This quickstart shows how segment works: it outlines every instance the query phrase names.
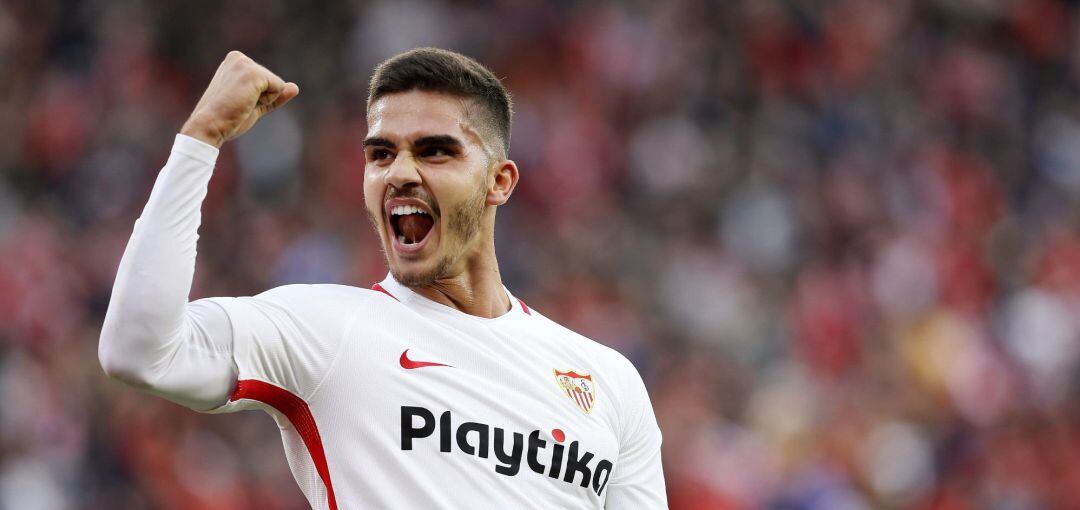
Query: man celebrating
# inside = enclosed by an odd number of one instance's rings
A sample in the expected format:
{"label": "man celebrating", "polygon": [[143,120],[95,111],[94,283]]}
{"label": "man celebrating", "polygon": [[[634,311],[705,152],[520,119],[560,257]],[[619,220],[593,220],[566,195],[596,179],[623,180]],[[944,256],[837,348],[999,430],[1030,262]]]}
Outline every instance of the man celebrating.
{"label": "man celebrating", "polygon": [[557,325],[513,296],[502,284],[494,248],[495,212],[511,195],[520,177],[515,163],[507,158],[511,117],[510,98],[498,79],[476,61],[449,51],[426,48],[397,55],[377,67],[369,87],[364,189],[367,212],[382,244],[390,274],[370,290],[338,285],[287,285],[250,297],[188,300],[194,269],[200,209],[220,146],[299,94],[299,89],[237,51],[228,53],[175,142],[122,258],[99,344],[99,359],[108,375],[196,410],[214,413],[263,408],[278,421],[291,471],[313,508],[665,508],[666,500],[660,457],[661,437],[644,384],[631,363],[615,351]]}

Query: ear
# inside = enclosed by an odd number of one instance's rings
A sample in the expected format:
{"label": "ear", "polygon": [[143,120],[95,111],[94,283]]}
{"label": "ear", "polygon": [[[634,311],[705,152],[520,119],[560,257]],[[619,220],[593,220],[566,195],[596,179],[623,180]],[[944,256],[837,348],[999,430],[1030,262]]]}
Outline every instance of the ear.
{"label": "ear", "polygon": [[509,199],[515,188],[519,178],[519,173],[516,164],[511,160],[503,160],[495,164],[495,165],[486,198],[486,204],[496,206],[505,204]]}

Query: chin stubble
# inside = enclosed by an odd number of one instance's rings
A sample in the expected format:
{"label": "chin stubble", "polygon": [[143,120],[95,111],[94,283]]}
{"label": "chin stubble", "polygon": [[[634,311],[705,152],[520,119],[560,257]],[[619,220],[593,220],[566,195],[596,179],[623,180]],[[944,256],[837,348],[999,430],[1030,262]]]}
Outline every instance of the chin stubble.
{"label": "chin stubble", "polygon": [[[484,211],[486,194],[484,189],[479,188],[474,196],[446,214],[444,218],[447,223],[447,235],[442,242],[457,242],[452,248],[443,248],[444,254],[430,271],[407,274],[395,269],[390,260],[390,255],[385,247],[386,243],[380,243],[387,266],[395,280],[408,287],[417,287],[428,286],[440,279],[450,276],[451,268],[463,253],[465,245],[479,233],[481,219]],[[369,220],[381,240],[385,230],[380,228],[379,220],[367,209]]]}

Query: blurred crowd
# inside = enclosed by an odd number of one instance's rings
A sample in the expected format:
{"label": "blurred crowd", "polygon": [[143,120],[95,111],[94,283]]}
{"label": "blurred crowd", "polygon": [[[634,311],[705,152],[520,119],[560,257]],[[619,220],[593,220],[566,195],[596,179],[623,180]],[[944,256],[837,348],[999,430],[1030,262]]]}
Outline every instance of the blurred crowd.
{"label": "blurred crowd", "polygon": [[456,1],[212,2],[3,0],[0,12],[0,508],[295,509],[306,505],[289,472],[273,422],[260,413],[205,417],[109,381],[96,362],[97,339],[120,255],[175,135],[226,51],[238,48],[302,88],[299,98],[223,149],[205,206],[193,297],[252,294],[280,284],[334,282],[369,287],[387,271],[362,207],[366,84],[374,64],[404,49],[429,45],[459,50],[491,66],[515,95],[512,152],[523,178],[510,205],[500,208],[496,238],[506,285],[537,310],[630,356],[646,379],[664,436],[664,461],[672,510],[1080,509],[1080,6],[1073,0]]}

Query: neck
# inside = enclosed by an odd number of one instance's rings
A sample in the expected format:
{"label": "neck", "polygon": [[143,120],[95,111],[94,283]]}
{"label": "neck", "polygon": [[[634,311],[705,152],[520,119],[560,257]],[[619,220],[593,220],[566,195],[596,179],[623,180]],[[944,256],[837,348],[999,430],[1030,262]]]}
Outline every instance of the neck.
{"label": "neck", "polygon": [[511,308],[511,303],[504,289],[494,251],[493,242],[487,249],[463,262],[464,268],[447,277],[439,279],[432,284],[410,288],[415,292],[427,298],[471,315],[486,318],[498,317],[508,312]]}

